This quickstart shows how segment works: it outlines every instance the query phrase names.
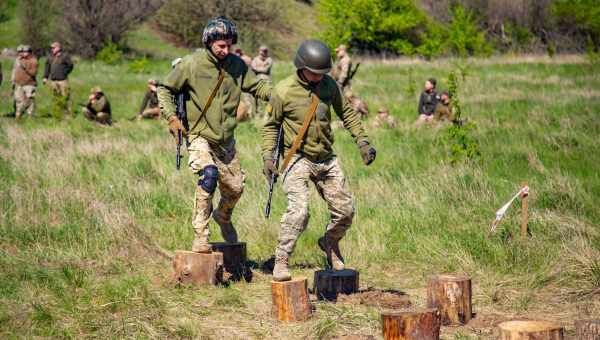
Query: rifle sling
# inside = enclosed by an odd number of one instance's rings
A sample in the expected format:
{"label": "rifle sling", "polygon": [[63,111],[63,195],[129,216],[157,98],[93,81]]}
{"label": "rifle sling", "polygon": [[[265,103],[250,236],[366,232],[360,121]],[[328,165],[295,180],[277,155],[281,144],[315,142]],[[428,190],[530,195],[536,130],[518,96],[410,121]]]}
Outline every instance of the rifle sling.
{"label": "rifle sling", "polygon": [[195,122],[193,126],[189,131],[190,132],[194,130],[197,126],[204,115],[210,107],[211,104],[224,79],[224,74],[223,69],[219,69],[219,75],[217,83],[213,90],[207,99],[207,100],[202,110],[200,115],[196,121]]}
{"label": "rifle sling", "polygon": [[296,136],[290,149],[284,159],[284,161],[281,170],[285,171],[290,162],[292,158],[296,153],[309,127],[310,123],[313,119],[319,102],[319,98],[314,94],[312,94],[312,99],[311,104],[304,119],[303,124],[301,128]]}

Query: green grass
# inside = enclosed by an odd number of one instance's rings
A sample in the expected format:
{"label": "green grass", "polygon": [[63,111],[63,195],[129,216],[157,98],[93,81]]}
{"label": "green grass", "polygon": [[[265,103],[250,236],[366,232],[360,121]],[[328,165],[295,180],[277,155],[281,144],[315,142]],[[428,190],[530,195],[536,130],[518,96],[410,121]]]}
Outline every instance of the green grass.
{"label": "green grass", "polygon": [[[398,129],[367,130],[379,156],[371,167],[362,166],[358,150],[345,130],[337,130],[335,146],[355,198],[357,212],[354,223],[342,245],[349,266],[361,270],[361,285],[408,292],[416,305],[424,305],[427,275],[440,272],[467,272],[474,280],[474,305],[480,321],[491,315],[551,318],[572,328],[572,319],[599,314],[600,306],[597,295],[589,295],[600,284],[600,236],[596,222],[600,216],[597,200],[600,190],[598,141],[600,100],[598,67],[566,59],[549,65],[544,58],[530,64],[504,59],[470,62],[460,93],[466,117],[477,125],[474,134],[483,152],[480,161],[451,167],[442,139],[445,129],[413,128],[416,98],[405,98],[409,66],[416,80],[436,75],[442,89],[455,62],[400,64],[364,63],[353,89],[367,101],[372,111],[386,105],[401,123]],[[93,85],[101,85],[114,107],[115,127],[107,128],[86,121],[81,115],[68,121],[37,117],[16,123],[9,117],[0,120],[0,336],[49,337],[156,337],[323,338],[347,334],[380,335],[378,310],[365,306],[317,304],[317,315],[305,324],[280,325],[270,318],[269,276],[256,272],[254,283],[233,283],[229,288],[175,289],[169,280],[170,262],[157,254],[160,250],[188,249],[193,235],[189,225],[195,179],[188,170],[174,171],[174,145],[163,121],[128,122],[141,101],[147,77],[163,77],[170,68],[168,60],[151,60],[149,74],[129,74],[127,63],[111,67],[97,62],[79,61],[71,78],[75,103],[84,100]],[[259,157],[260,120],[239,125],[237,132],[238,151],[247,176],[246,189],[233,217],[242,239],[248,242],[249,258],[260,263],[272,256],[278,232],[278,221],[285,208],[285,196],[277,187],[270,221],[260,215],[267,194]],[[295,274],[309,276],[324,263],[316,242],[328,220],[327,207],[313,191],[311,197],[311,220],[292,258]],[[485,236],[495,212],[517,189],[523,180],[531,185],[530,224],[532,235],[525,243],[518,240],[518,203],[509,212],[496,233],[489,240]],[[494,325],[490,322],[474,333],[467,329],[444,329],[445,339],[484,338]],[[49,89],[40,85],[37,99],[39,116],[52,113]],[[290,63],[277,63],[274,70],[276,83],[293,70]],[[7,83],[0,88],[2,113],[11,110]],[[212,223],[214,241],[221,239]],[[10,69],[10,62],[3,59],[3,69]]]}

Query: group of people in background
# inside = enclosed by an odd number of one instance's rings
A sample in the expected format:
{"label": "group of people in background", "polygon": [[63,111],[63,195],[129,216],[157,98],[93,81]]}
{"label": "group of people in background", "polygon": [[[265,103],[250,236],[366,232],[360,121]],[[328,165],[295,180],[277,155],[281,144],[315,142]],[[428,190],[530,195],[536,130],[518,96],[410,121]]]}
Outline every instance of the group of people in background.
{"label": "group of people in background", "polygon": [[[29,45],[19,45],[11,76],[14,100],[14,113],[17,120],[24,115],[33,116],[35,111],[35,100],[37,84],[38,60]],[[53,95],[54,111],[72,116],[71,96],[68,78],[74,66],[70,56],[63,51],[62,45],[58,42],[53,42],[50,46],[50,52],[44,69],[43,82],[51,87]],[[426,81],[418,103],[418,116],[415,126],[442,121],[455,122],[450,103],[450,94],[446,91],[437,93],[435,77]],[[369,109],[366,103],[356,95],[352,88],[351,81],[358,68],[357,64],[353,69],[353,63],[345,45],[340,45],[335,50],[337,61],[330,74],[340,87],[347,101],[362,118],[368,117]],[[84,116],[90,120],[107,125],[112,124],[112,115],[108,99],[100,87],[94,86],[91,90],[87,102],[81,105]],[[258,50],[258,54],[253,58],[243,52],[239,47],[234,50],[234,54],[241,58],[250,70],[259,78],[270,82],[273,63],[267,46],[261,45]],[[160,119],[160,111],[157,93],[158,82],[154,79],[148,79],[147,90],[144,96],[139,111],[132,119]],[[266,102],[253,98],[249,93],[243,93],[237,112],[237,121],[244,121],[261,115],[264,110]],[[386,127],[395,128],[399,125],[387,107],[380,107],[370,126],[377,128]]]}

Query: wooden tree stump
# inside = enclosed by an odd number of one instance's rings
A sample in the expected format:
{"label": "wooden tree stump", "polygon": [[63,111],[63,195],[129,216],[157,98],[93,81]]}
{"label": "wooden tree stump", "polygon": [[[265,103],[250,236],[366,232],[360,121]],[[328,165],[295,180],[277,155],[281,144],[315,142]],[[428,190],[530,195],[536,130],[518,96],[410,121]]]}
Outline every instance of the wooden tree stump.
{"label": "wooden tree stump", "polygon": [[307,285],[307,279],[303,277],[298,277],[291,280],[282,282],[274,281],[271,282],[272,294],[272,315],[281,321],[299,321],[306,320],[310,315],[312,311],[309,299]]}
{"label": "wooden tree stump", "polygon": [[600,319],[591,320],[575,320],[575,328],[578,340],[600,340]]}
{"label": "wooden tree stump", "polygon": [[469,322],[472,317],[471,286],[471,281],[468,277],[461,275],[443,274],[445,275],[436,275],[429,278],[428,287],[427,308],[437,308],[441,311],[442,324],[446,325],[455,324],[459,324],[463,325]]}
{"label": "wooden tree stump", "polygon": [[352,294],[357,292],[359,288],[359,274],[357,271],[350,269],[345,269],[340,271],[328,270],[320,270],[315,272],[314,277],[313,291],[319,300],[326,300],[333,301],[337,300],[338,294]]}
{"label": "wooden tree stump", "polygon": [[508,321],[499,324],[498,326],[500,330],[500,340],[560,340],[564,339],[564,328],[554,323],[543,321]]}
{"label": "wooden tree stump", "polygon": [[246,246],[245,242],[230,243],[220,242],[212,242],[211,244],[213,251],[219,252],[223,253],[224,268],[226,272],[230,273],[232,275],[231,280],[239,280],[243,277],[248,282],[250,282],[252,278],[252,272],[246,265],[247,257]]}
{"label": "wooden tree stump", "polygon": [[175,256],[173,262],[173,266],[174,272],[173,277],[176,282],[180,284],[187,284],[200,285],[209,284],[214,285],[223,282],[223,254],[219,252],[215,252],[208,254],[180,250],[175,252]]}
{"label": "wooden tree stump", "polygon": [[441,315],[438,309],[429,309],[410,311],[386,311],[382,312],[382,322],[383,336],[385,340],[439,340],[441,321]]}

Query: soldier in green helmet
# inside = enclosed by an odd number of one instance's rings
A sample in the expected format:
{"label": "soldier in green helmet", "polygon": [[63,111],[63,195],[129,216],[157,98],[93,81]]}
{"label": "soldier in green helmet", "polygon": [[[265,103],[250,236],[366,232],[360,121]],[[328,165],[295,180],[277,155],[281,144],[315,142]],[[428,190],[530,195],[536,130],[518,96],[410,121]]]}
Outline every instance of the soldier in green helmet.
{"label": "soldier in green helmet", "polygon": [[[235,23],[222,17],[211,19],[204,29],[202,39],[205,48],[183,58],[174,67],[158,87],[158,96],[161,113],[168,121],[170,132],[176,136],[181,131],[188,141],[189,166],[192,172],[198,176],[192,222],[195,236],[192,246],[193,252],[210,253],[209,234],[208,226],[211,216],[220,227],[222,236],[226,242],[233,243],[238,241],[238,235],[231,221],[233,210],[243,192],[245,176],[236,152],[234,133],[237,124],[236,115],[242,92],[246,92],[263,100],[268,100],[271,93],[270,83],[257,78],[242,59],[233,53],[232,47],[237,41],[238,35]],[[186,99],[187,121],[181,121],[176,114],[175,96],[182,91]],[[217,207],[213,212],[212,199],[218,186],[220,193],[220,200]]]}
{"label": "soldier in green helmet", "polygon": [[320,238],[318,244],[325,253],[329,264],[335,270],[344,270],[344,262],[339,247],[339,243],[352,223],[354,212],[353,200],[339,162],[332,149],[333,139],[331,126],[332,118],[331,112],[332,108],[353,137],[361,153],[364,163],[368,166],[375,158],[375,149],[370,145],[359,115],[348,103],[335,80],[327,74],[331,68],[331,52],[325,44],[317,40],[306,40],[299,46],[294,62],[297,72],[282,81],[275,87],[267,109],[268,119],[263,129],[263,139],[262,148],[265,174],[268,178],[279,172],[276,167],[273,153],[280,128],[283,132],[283,188],[287,195],[288,205],[286,212],[282,217],[273,275],[274,280],[279,281],[291,280],[291,275],[288,269],[288,261],[293,251],[298,238],[308,223],[309,182],[313,182],[322,198],[327,202],[331,215],[331,220],[327,226],[324,236]]}

